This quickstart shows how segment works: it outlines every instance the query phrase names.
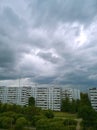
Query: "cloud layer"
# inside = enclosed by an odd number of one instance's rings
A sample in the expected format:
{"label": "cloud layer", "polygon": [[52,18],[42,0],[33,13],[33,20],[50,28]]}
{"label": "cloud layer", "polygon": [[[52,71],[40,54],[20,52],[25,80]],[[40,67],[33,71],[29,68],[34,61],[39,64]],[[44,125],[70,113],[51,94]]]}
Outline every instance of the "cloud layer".
{"label": "cloud layer", "polygon": [[0,81],[11,80],[15,80],[19,78],[25,78],[29,79],[29,83],[30,82],[45,84],[60,84],[64,85],[77,86],[81,88],[85,88],[90,87],[97,86],[97,26],[97,0],[54,0],[44,1],[46,0],[32,0],[34,1],[28,0],[22,0],[16,2],[12,0],[1,0],[0,9]]}

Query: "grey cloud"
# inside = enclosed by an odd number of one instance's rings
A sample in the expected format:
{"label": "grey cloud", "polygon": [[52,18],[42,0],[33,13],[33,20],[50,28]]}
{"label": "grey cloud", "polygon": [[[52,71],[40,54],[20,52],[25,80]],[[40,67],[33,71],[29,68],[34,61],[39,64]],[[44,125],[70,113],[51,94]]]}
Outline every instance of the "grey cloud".
{"label": "grey cloud", "polygon": [[5,7],[3,11],[3,17],[2,15],[4,22],[5,20],[7,24],[8,21],[8,24],[12,26],[17,27],[19,26],[21,21],[20,20],[19,18],[12,9],[13,8],[7,7]]}
{"label": "grey cloud", "polygon": [[[3,79],[12,79],[10,78],[14,79],[17,78],[17,72],[16,67],[18,63],[23,51],[21,53],[20,49],[21,51],[20,47],[21,45],[19,45],[20,43],[19,44],[19,39],[18,39],[15,37],[14,36],[18,34],[22,25],[22,21],[23,20],[19,19],[18,15],[14,12],[12,8],[8,6],[5,6],[1,12],[0,15],[0,78]],[[22,46],[22,51],[24,46],[22,45]]]}
{"label": "grey cloud", "polygon": [[55,64],[59,62],[60,59],[58,57],[54,56],[53,55],[51,52],[38,52],[40,53],[36,54],[45,60]]}
{"label": "grey cloud", "polygon": [[[92,26],[96,27],[96,21],[95,19],[97,10],[96,5],[97,7],[97,1],[95,0],[65,0],[48,0],[50,1],[41,0],[41,2],[38,0],[32,0],[34,1],[29,0],[30,5],[25,9],[30,16],[31,17],[26,17],[27,13],[23,18],[21,13],[19,16],[19,10],[17,11],[18,8],[15,6],[14,2],[10,4],[10,0],[8,6],[2,6],[2,9],[0,13],[0,80],[7,79],[16,79],[20,77],[24,78],[29,77],[33,83],[34,82],[43,84],[56,83],[66,85],[78,86],[85,87],[92,86],[96,86],[97,80],[96,82],[97,58],[97,42],[96,44],[97,39],[96,37],[97,33]],[[87,28],[83,28],[84,32],[87,36],[84,42],[84,37],[81,37],[82,42],[81,46],[76,40],[80,35],[82,25],[88,25]],[[25,0],[26,4],[29,2]],[[80,42],[80,37],[79,39]]]}
{"label": "grey cloud", "polygon": [[83,24],[87,24],[90,23],[97,14],[96,11],[97,13],[97,1],[95,0],[78,0],[80,1],[76,0],[60,0],[62,1],[56,0],[48,0],[50,1],[41,0],[41,3],[39,0],[35,1],[36,0],[32,1],[28,0],[30,1],[29,4],[30,8],[31,6],[32,11],[31,13],[35,20],[35,24],[41,26],[50,25],[52,27],[57,24],[54,23],[63,22],[71,22],[69,23],[77,21],[83,23]]}
{"label": "grey cloud", "polygon": [[8,7],[3,7],[5,8],[1,11],[0,18],[0,27],[2,30],[3,35],[5,32],[6,36],[11,36],[9,37],[13,36],[14,32],[15,34],[17,30],[18,32],[20,28],[21,30],[22,25],[22,21],[19,17],[14,11],[12,8],[7,6]]}
{"label": "grey cloud", "polygon": [[46,77],[44,77],[40,76],[42,77],[32,78],[35,80],[33,81],[39,84],[52,84],[56,77],[48,77],[50,76]]}

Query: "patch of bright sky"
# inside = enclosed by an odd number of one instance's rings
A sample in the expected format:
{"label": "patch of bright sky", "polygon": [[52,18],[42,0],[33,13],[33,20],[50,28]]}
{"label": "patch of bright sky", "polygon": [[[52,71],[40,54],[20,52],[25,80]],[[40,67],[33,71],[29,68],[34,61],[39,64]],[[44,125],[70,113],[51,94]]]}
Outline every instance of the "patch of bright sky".
{"label": "patch of bright sky", "polygon": [[76,47],[78,48],[84,45],[87,41],[87,34],[84,30],[83,26],[81,26],[80,30],[80,34],[79,35],[75,40]]}

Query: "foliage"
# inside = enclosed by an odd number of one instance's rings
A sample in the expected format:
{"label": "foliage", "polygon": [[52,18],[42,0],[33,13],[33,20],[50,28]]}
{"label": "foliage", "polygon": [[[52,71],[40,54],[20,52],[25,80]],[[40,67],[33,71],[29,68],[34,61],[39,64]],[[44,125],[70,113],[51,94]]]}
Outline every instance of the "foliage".
{"label": "foliage", "polygon": [[28,104],[30,106],[35,106],[35,101],[34,97],[29,97]]}
{"label": "foliage", "polygon": [[36,130],[76,130],[76,126],[72,125],[73,126],[64,126],[63,124],[63,120],[59,120],[49,119],[44,119],[46,120],[43,119],[38,121],[36,126]]}
{"label": "foliage", "polygon": [[11,128],[13,123],[13,118],[4,116],[2,117],[0,117],[0,127],[2,128],[6,128],[4,129],[8,128]]}
{"label": "foliage", "polygon": [[78,110],[79,100],[76,100],[72,99],[71,102],[67,96],[66,98],[62,100],[61,107],[61,111],[63,112],[76,113]]}
{"label": "foliage", "polygon": [[[62,123],[59,123],[55,121],[50,119],[42,119],[38,121],[36,126],[36,130],[62,130],[60,128],[62,128]],[[64,126],[63,126],[64,127]],[[63,130],[63,129],[62,129]]]}
{"label": "foliage", "polygon": [[52,110],[46,110],[44,113],[47,118],[54,118],[54,114]]}
{"label": "foliage", "polygon": [[78,110],[78,117],[82,118],[83,119],[82,124],[84,130],[93,130],[91,129],[96,130],[97,128],[97,124],[96,126],[97,122],[97,113],[91,106],[91,104],[87,93],[81,93],[81,98]]}
{"label": "foliage", "polygon": [[81,93],[81,100],[76,99],[78,100],[71,99],[73,100],[69,100],[69,98],[67,97],[64,99],[62,99],[61,108],[62,113],[63,112],[76,113],[79,111],[80,107],[85,106],[83,105],[91,106],[90,99],[89,101],[88,94],[86,93]]}
{"label": "foliage", "polygon": [[96,120],[97,118],[97,114],[94,109],[93,110],[90,106],[84,105],[86,106],[82,106],[79,110],[78,115],[80,117],[84,119],[82,120],[91,121]]}
{"label": "foliage", "polygon": [[0,128],[8,128],[13,129],[12,127],[16,126],[15,127],[17,130],[19,126],[20,128],[20,124],[18,123],[18,119],[20,120],[22,118],[26,120],[29,124],[31,126],[35,124],[37,120],[35,122],[35,118],[33,117],[38,116],[36,117],[41,116],[39,115],[43,112],[42,111],[41,109],[34,106],[21,106],[14,104],[6,104],[0,103]]}
{"label": "foliage", "polygon": [[50,110],[48,110],[42,111],[41,109],[34,106],[21,106],[13,104],[2,104],[1,102],[0,107],[0,128],[1,128],[5,129],[4,128],[12,130],[23,130],[28,128],[29,127],[35,126],[37,130],[74,130],[75,126],[73,125],[68,127],[63,124],[63,119],[54,118],[54,112]]}
{"label": "foliage", "polygon": [[85,106],[83,105],[91,106],[91,104],[87,93],[81,93],[81,95],[80,106]]}
{"label": "foliage", "polygon": [[62,102],[61,110],[65,112],[69,112],[70,110],[70,101],[68,97],[65,98],[67,99],[63,99]]}
{"label": "foliage", "polygon": [[47,118],[43,116],[45,115],[37,115],[39,116],[35,115],[37,116],[33,116],[32,123],[31,121],[31,125],[36,126],[36,124],[39,120],[44,119],[45,119]]}
{"label": "foliage", "polygon": [[82,122],[83,130],[97,130],[97,120],[93,121],[87,121],[83,120]]}
{"label": "foliage", "polygon": [[85,105],[87,106],[81,106],[80,110],[79,108],[78,116],[82,118],[83,119],[82,124],[84,130],[89,130],[87,129],[91,130],[94,129],[92,130],[96,130],[97,128],[97,112],[93,109],[92,108],[92,107]]}
{"label": "foliage", "polygon": [[17,119],[16,122],[15,126],[15,130],[19,130],[19,129],[23,130],[23,129],[27,124],[27,120],[23,117],[21,117]]}

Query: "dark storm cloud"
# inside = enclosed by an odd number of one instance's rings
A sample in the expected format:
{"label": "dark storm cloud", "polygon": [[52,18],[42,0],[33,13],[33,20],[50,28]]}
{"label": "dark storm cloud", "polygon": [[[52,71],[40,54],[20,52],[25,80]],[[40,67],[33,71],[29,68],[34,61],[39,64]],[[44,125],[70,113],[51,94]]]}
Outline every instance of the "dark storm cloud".
{"label": "dark storm cloud", "polygon": [[97,78],[97,32],[96,27],[97,29],[97,1],[95,0],[47,0],[49,1],[43,0],[21,0],[20,2],[16,2],[12,0],[2,0],[0,6],[0,80],[10,79],[27,78],[31,78],[31,82],[34,82],[44,84],[49,83],[77,86],[85,87],[96,86],[97,82],[96,80]]}
{"label": "dark storm cloud", "polygon": [[18,16],[12,9],[13,8],[6,6],[8,7],[4,7],[0,14],[0,78],[3,79],[12,79],[10,78],[14,79],[18,74],[16,74],[17,69],[16,71],[17,62],[20,57],[17,57],[21,55],[19,51],[19,53],[17,53],[19,49],[18,50],[19,46],[18,44],[17,46],[17,41],[20,39],[17,39],[14,37],[16,33],[17,34],[19,30],[21,25],[21,21]]}
{"label": "dark storm cloud", "polygon": [[14,53],[10,48],[6,46],[7,47],[5,47],[1,45],[0,48],[0,66],[3,67],[9,66],[10,63],[14,61],[14,54],[13,56]]}

